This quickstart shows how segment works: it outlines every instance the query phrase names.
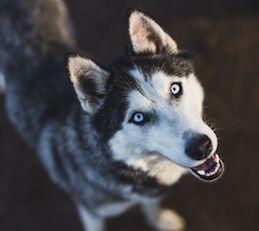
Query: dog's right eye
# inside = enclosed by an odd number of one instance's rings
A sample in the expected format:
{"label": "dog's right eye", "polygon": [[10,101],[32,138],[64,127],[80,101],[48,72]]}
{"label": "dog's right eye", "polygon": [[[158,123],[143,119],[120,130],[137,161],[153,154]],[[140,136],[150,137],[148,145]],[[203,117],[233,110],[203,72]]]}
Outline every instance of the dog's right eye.
{"label": "dog's right eye", "polygon": [[171,87],[171,92],[177,99],[182,93],[182,87],[181,83],[177,82],[176,82],[172,84]]}
{"label": "dog's right eye", "polygon": [[149,121],[149,117],[143,113],[139,112],[134,112],[129,121],[131,123],[137,124],[138,125],[142,125]]}

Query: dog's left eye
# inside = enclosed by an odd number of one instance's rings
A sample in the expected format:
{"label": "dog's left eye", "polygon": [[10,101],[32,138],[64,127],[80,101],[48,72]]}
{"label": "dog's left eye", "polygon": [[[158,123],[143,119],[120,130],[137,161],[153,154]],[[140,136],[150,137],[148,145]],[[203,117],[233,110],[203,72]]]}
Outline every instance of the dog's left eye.
{"label": "dog's left eye", "polygon": [[176,97],[178,98],[182,93],[182,87],[181,83],[174,83],[171,85],[171,89],[170,89],[172,94]]}
{"label": "dog's left eye", "polygon": [[143,113],[141,112],[134,112],[129,121],[130,122],[138,125],[142,125],[149,121],[149,117]]}

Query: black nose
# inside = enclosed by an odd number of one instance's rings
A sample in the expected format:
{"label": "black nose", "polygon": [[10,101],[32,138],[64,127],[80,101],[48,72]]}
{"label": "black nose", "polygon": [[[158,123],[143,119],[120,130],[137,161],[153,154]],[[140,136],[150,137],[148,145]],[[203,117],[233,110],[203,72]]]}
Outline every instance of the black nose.
{"label": "black nose", "polygon": [[185,150],[188,156],[196,160],[199,160],[204,159],[209,156],[212,150],[212,145],[211,141],[209,137],[205,135],[196,135],[195,137],[191,138],[191,140],[187,143],[186,150]]}

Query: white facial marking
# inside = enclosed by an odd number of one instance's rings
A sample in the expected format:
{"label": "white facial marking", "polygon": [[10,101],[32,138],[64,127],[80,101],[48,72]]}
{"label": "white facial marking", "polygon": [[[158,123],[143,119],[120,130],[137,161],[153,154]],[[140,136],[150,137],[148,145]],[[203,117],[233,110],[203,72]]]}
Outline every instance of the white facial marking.
{"label": "white facial marking", "polygon": [[[185,152],[185,148],[187,140],[184,134],[189,131],[206,135],[212,140],[213,148],[213,154],[217,147],[217,139],[215,133],[203,122],[202,117],[203,89],[194,74],[185,77],[169,76],[165,73],[161,71],[154,74],[149,79],[145,79],[141,71],[136,68],[129,72],[134,77],[141,87],[144,93],[143,94],[136,90],[132,90],[128,96],[128,100],[129,104],[125,119],[120,130],[114,134],[109,143],[115,158],[123,161],[129,165],[137,169],[141,169],[149,175],[155,177],[162,183],[167,184],[171,184],[178,180],[181,175],[184,174],[186,168],[190,168],[201,164],[204,160],[198,161],[191,159]],[[150,121],[143,125],[139,125],[128,123],[129,116],[135,111],[142,112],[149,114],[154,117],[154,121]],[[179,89],[183,92],[176,100],[173,94],[179,93]]]}

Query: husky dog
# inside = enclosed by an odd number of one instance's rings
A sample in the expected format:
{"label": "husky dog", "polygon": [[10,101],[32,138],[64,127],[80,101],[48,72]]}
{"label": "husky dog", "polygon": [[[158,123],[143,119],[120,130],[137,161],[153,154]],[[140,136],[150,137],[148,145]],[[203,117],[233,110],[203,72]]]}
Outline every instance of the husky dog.
{"label": "husky dog", "polygon": [[217,146],[217,138],[214,132],[202,119],[203,90],[195,75],[192,62],[188,55],[178,49],[176,43],[154,20],[137,10],[133,10],[129,13],[128,26],[130,50],[112,66],[104,67],[91,59],[77,54],[69,55],[67,61],[68,78],[66,72],[64,58],[67,53],[77,49],[71,30],[71,26],[64,3],[60,0],[0,0],[0,70],[5,79],[5,89],[6,107],[10,120],[28,144],[36,151],[52,180],[69,194],[77,207],[83,224],[86,230],[95,231],[104,230],[105,219],[120,214],[136,204],[141,205],[149,225],[159,230],[181,230],[185,227],[183,220],[175,211],[159,208],[160,201],[180,177],[189,172],[199,179],[208,182],[214,181],[220,177],[224,169],[223,164],[216,152]]}

